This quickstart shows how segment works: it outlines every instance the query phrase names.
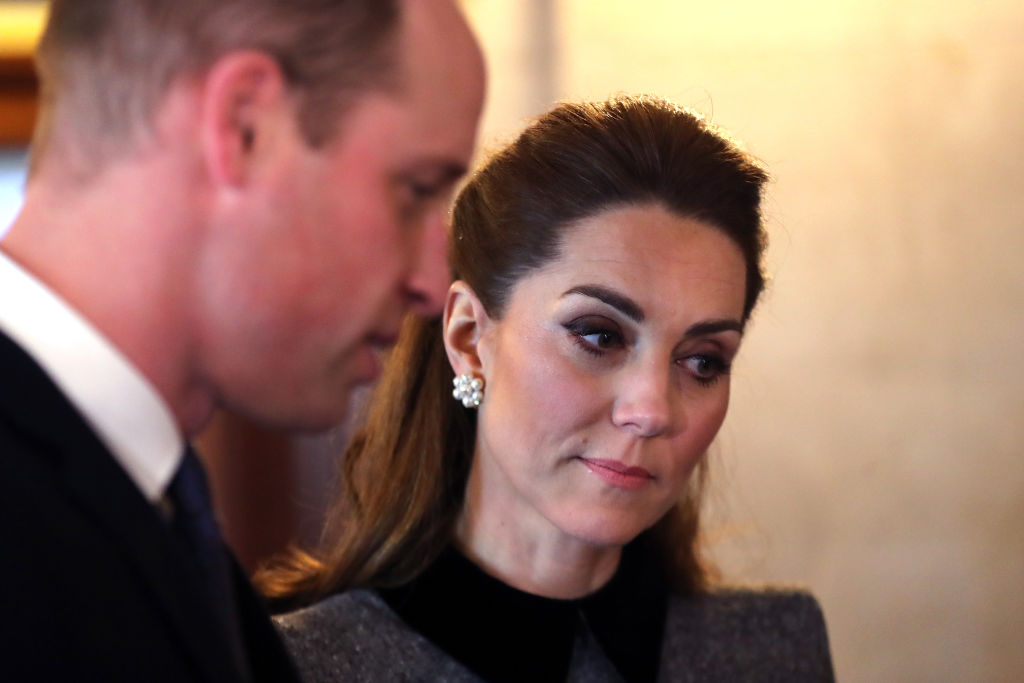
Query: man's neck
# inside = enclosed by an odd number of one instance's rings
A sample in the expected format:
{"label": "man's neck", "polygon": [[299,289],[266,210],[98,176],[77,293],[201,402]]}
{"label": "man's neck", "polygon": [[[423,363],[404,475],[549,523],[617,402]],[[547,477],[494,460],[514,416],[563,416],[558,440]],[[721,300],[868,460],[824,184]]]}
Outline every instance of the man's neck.
{"label": "man's neck", "polygon": [[187,200],[176,203],[181,194],[170,190],[165,168],[146,163],[115,166],[84,186],[50,182],[45,177],[33,179],[27,188],[24,208],[0,245],[9,256],[81,314],[122,353],[159,390],[185,434],[195,433],[212,415],[213,400],[195,379],[197,373],[192,348],[190,297],[191,269],[196,261],[194,227],[190,223]]}

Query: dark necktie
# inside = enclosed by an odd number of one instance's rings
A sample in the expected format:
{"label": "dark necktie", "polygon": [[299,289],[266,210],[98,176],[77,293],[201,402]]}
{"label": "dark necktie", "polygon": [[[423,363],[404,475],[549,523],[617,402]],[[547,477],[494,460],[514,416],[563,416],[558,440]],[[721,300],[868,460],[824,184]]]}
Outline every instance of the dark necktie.
{"label": "dark necktie", "polygon": [[173,530],[192,552],[208,593],[205,597],[215,612],[236,665],[246,678],[247,661],[243,653],[241,633],[227,554],[212,508],[205,471],[193,449],[189,445],[177,473],[169,486],[168,493],[175,507],[172,525]]}

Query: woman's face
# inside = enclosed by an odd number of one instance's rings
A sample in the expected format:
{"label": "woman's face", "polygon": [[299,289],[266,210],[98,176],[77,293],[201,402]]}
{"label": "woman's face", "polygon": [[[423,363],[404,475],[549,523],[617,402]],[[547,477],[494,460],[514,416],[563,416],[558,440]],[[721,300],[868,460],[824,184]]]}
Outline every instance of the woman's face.
{"label": "woman's face", "polygon": [[504,318],[483,324],[477,346],[487,391],[480,412],[474,469],[468,498],[526,534],[554,534],[600,546],[622,546],[662,517],[681,497],[691,472],[722,424],[729,398],[729,368],[741,344],[746,268],[741,252],[727,236],[705,223],[677,216],[655,204],[615,208],[585,220],[568,230],[561,257],[522,279],[513,290]]}

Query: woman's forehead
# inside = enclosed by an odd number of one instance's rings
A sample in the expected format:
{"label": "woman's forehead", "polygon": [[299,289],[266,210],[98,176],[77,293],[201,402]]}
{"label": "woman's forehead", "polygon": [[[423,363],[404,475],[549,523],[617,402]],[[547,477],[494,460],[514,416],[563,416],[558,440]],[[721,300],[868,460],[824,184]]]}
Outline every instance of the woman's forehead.
{"label": "woman's forehead", "polygon": [[634,301],[642,308],[657,309],[676,300],[707,300],[707,305],[721,313],[741,317],[745,294],[746,269],[742,253],[727,235],[706,223],[672,213],[655,204],[611,209],[583,220],[567,230],[558,256],[546,265],[529,274],[518,284],[513,298],[562,298],[573,290],[597,288],[617,293]]}

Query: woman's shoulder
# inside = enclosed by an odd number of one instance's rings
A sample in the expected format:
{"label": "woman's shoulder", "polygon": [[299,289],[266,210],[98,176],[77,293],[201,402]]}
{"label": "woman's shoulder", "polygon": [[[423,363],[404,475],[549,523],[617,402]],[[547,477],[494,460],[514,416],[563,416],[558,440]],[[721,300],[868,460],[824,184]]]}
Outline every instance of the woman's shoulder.
{"label": "woman's shoulder", "polygon": [[667,617],[662,667],[675,671],[684,671],[695,680],[830,681],[834,679],[824,615],[815,597],[805,590],[785,587],[732,587],[717,587],[694,597],[671,597]]}
{"label": "woman's shoulder", "polygon": [[385,680],[470,682],[478,680],[425,638],[407,626],[374,590],[354,589],[327,598],[308,607],[273,617],[274,621],[305,682],[314,683],[343,680],[357,683]]}
{"label": "woman's shoulder", "polygon": [[376,630],[388,627],[388,622],[397,618],[374,591],[358,589],[330,596],[309,606],[274,616],[273,620],[279,631],[291,643],[302,643],[309,642],[316,644],[340,636],[351,635],[369,628]]}
{"label": "woman's shoulder", "polygon": [[730,585],[715,587],[706,592],[687,597],[673,596],[670,600],[670,611],[683,618],[699,617],[724,627],[741,628],[755,628],[759,625],[786,625],[789,629],[824,628],[824,617],[817,599],[808,591],[799,587],[777,586],[748,586]]}

